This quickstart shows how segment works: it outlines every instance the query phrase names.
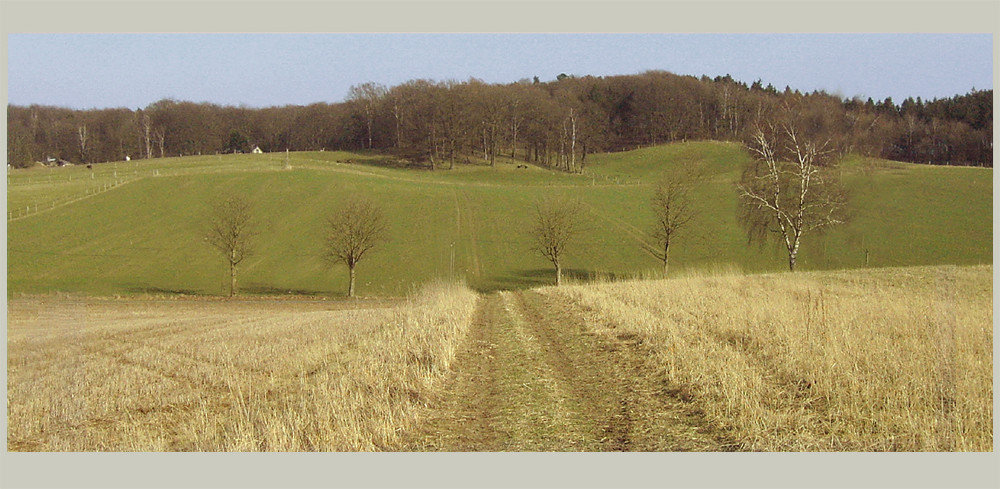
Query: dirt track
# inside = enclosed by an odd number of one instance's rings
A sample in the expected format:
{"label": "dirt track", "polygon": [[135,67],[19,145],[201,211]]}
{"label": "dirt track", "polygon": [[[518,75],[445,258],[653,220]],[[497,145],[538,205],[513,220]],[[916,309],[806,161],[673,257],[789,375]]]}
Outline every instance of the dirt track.
{"label": "dirt track", "polygon": [[643,347],[630,337],[600,337],[588,332],[585,322],[571,309],[534,292],[498,292],[482,299],[470,336],[453,367],[455,373],[406,438],[402,451],[716,451],[733,449],[681,400],[671,396],[669,387],[644,365]]}

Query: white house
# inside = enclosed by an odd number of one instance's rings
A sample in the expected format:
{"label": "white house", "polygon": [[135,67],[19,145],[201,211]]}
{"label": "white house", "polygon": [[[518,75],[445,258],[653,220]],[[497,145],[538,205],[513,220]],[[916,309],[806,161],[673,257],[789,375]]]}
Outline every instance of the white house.
{"label": "white house", "polygon": [[257,154],[261,154],[263,153],[259,146],[255,146],[252,151],[252,153]]}

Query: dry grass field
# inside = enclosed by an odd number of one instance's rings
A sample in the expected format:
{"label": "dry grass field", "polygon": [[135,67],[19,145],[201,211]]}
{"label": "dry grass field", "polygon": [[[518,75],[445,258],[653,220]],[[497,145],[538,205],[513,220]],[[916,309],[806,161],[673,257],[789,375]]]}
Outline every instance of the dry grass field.
{"label": "dry grass field", "polygon": [[686,400],[710,422],[742,442],[744,450],[779,451],[993,451],[993,356],[992,265],[968,267],[930,267],[764,275],[698,276],[665,281],[651,281],[541,289],[546,296],[571,303],[586,314],[590,328],[600,335],[631,339],[642,344],[673,395]]}
{"label": "dry grass field", "polygon": [[412,419],[416,407],[422,405],[455,356],[456,346],[466,333],[478,299],[476,294],[462,287],[440,284],[430,285],[412,298],[391,303],[308,302],[132,301],[59,299],[54,297],[10,300],[8,312],[8,451],[147,451],[170,450],[216,451],[377,450],[390,447]]}
{"label": "dry grass field", "polygon": [[565,286],[479,295],[463,287],[435,283],[401,300],[317,301],[125,300],[48,296],[11,299],[8,312],[8,451],[189,451],[552,450],[991,451],[993,447],[993,360],[992,265],[895,268],[751,275],[721,271],[672,279]]}

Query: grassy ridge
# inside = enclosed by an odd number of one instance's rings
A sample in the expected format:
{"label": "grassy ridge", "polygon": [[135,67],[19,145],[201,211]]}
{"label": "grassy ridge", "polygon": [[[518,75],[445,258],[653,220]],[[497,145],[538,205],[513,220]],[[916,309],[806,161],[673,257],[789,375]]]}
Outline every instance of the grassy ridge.
{"label": "grassy ridge", "polygon": [[[505,161],[494,169],[484,165],[465,165],[448,172],[378,166],[380,156],[333,152],[291,153],[289,169],[284,169],[285,154],[190,157],[96,166],[94,179],[84,167],[13,172],[8,179],[8,210],[36,203],[51,208],[8,222],[8,293],[67,291],[95,294],[177,293],[221,294],[226,283],[226,265],[201,238],[212,196],[237,190],[255,198],[263,226],[256,255],[242,267],[241,284],[247,293],[341,295],[346,288],[346,270],[328,267],[319,258],[325,216],[352,194],[365,193],[386,207],[392,240],[358,266],[360,295],[402,295],[431,278],[455,275],[479,291],[544,285],[552,279],[549,264],[531,251],[527,228],[535,201],[545,194],[564,193],[585,201],[587,230],[569,249],[566,264],[570,277],[627,276],[657,269],[656,261],[642,249],[653,217],[648,207],[651,185],[661,168],[670,165],[702,164],[709,176],[698,190],[699,219],[672,249],[672,270],[679,272],[724,264],[748,271],[781,271],[786,262],[778,246],[750,247],[735,220],[736,197],[732,184],[746,155],[737,145],[713,142],[675,144],[613,154],[588,156],[586,175],[567,175],[536,167],[520,169]],[[854,194],[855,222],[820,238],[806,236],[799,263],[804,270],[863,266],[867,247],[871,266],[992,263],[992,170],[974,168],[946,168],[857,160],[845,164],[844,178]],[[133,170],[129,181],[92,195],[80,181],[122,182],[129,164]]]}

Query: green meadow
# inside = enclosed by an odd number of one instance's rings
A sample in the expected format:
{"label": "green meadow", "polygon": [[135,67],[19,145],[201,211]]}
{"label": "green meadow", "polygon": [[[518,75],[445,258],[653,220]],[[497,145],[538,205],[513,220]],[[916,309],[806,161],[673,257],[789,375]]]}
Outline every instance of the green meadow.
{"label": "green meadow", "polygon": [[[584,175],[570,175],[534,166],[524,169],[505,159],[494,169],[483,164],[459,164],[454,170],[409,168],[384,156],[341,152],[300,152],[288,154],[198,156],[97,164],[92,171],[81,166],[8,171],[8,295],[61,292],[94,295],[223,295],[228,288],[228,264],[203,240],[213,198],[239,192],[253,199],[260,228],[255,254],[239,268],[241,293],[255,295],[343,296],[347,288],[346,266],[331,266],[320,259],[326,217],[353,195],[366,195],[384,207],[390,239],[358,265],[358,294],[370,296],[399,296],[431,278],[458,277],[479,291],[527,288],[552,282],[551,265],[530,249],[529,229],[535,201],[548,194],[576,196],[584,203],[583,230],[572,243],[564,265],[571,281],[655,275],[659,263],[642,248],[652,227],[651,184],[671,165],[700,165],[707,176],[697,189],[698,217],[671,248],[671,274],[719,268],[756,272],[785,270],[788,263],[778,243],[750,246],[736,220],[735,179],[748,156],[738,144],[694,141],[612,154],[588,155]],[[870,267],[992,263],[992,169],[924,166],[850,157],[842,167],[842,176],[851,193],[853,222],[822,235],[806,235],[798,264],[804,270],[855,268]]]}

